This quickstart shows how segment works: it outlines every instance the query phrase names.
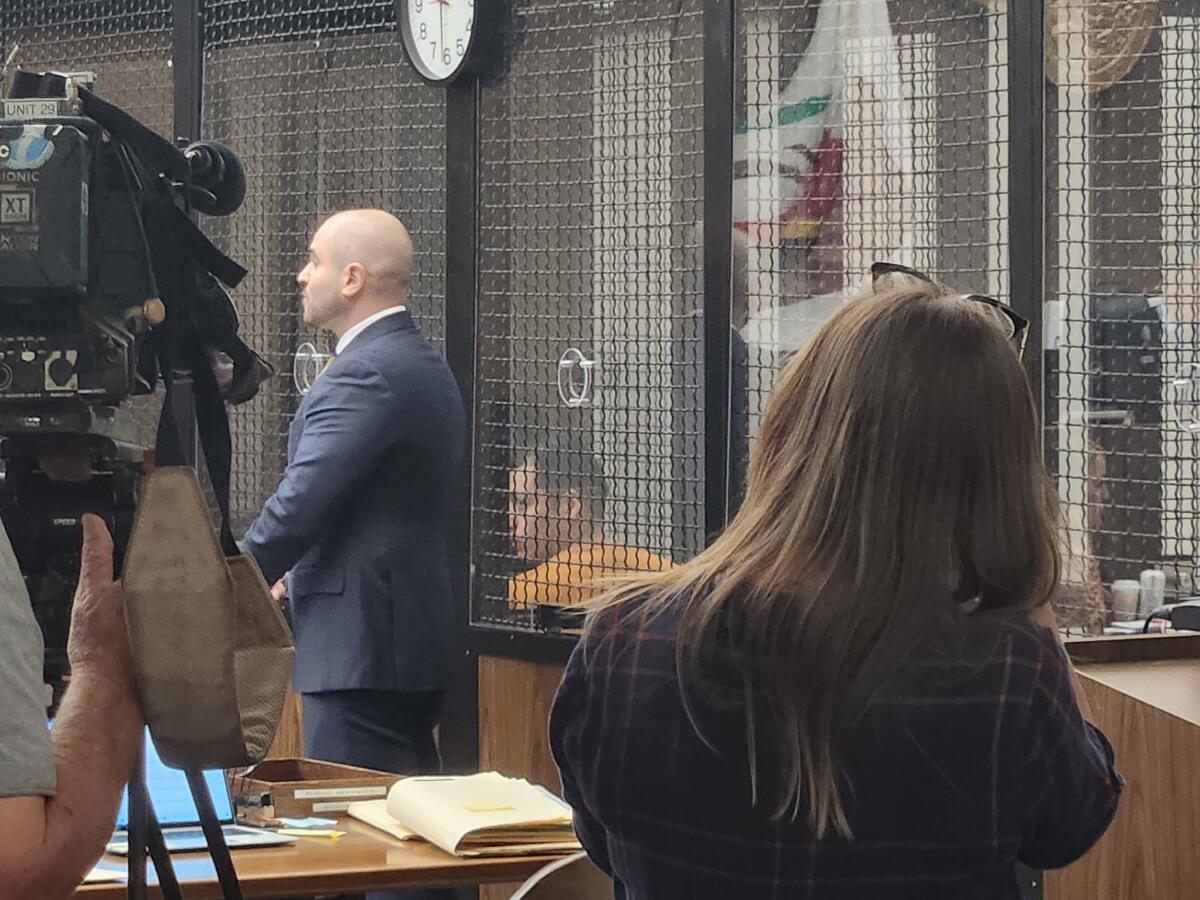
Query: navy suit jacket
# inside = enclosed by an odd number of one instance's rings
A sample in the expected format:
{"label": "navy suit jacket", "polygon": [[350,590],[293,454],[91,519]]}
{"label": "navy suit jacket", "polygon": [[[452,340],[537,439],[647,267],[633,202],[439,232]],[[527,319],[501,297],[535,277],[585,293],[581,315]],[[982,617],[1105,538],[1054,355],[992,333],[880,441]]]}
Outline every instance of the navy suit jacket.
{"label": "navy suit jacket", "polygon": [[414,691],[443,689],[447,684],[452,610],[448,549],[451,491],[464,445],[465,417],[461,396],[445,360],[426,340],[406,311],[380,319],[357,336],[314,383],[300,406],[289,433],[287,465],[276,490],[245,535],[241,548],[255,558],[269,584],[290,571],[289,590],[296,648],[294,686],[301,693],[354,689]]}

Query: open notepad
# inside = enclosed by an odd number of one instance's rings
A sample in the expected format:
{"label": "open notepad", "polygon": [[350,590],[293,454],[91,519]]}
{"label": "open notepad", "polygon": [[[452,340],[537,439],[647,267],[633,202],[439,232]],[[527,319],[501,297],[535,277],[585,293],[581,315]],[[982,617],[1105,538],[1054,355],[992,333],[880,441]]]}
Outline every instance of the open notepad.
{"label": "open notepad", "polygon": [[571,810],[565,803],[542,788],[521,779],[508,778],[492,771],[468,776],[435,776],[406,778],[393,785],[386,799],[351,803],[349,815],[403,840],[423,839],[456,856],[526,855],[575,851],[581,847],[573,832]]}

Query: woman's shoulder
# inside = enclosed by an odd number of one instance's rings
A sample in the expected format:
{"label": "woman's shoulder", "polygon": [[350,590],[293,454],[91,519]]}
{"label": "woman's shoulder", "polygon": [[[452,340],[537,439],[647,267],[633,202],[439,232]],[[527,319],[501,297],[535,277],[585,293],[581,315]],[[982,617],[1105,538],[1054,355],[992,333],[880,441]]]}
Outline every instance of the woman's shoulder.
{"label": "woman's shoulder", "polygon": [[1064,648],[1054,631],[1034,621],[1027,610],[1012,608],[983,610],[966,617],[960,654],[965,662],[990,663],[1010,670],[1016,667],[1025,669],[1037,677],[1047,668],[1057,669],[1067,664]]}
{"label": "woman's shoulder", "polygon": [[968,634],[984,637],[1002,635],[1012,639],[1015,643],[1023,648],[1040,649],[1058,642],[1053,631],[1035,621],[1028,610],[1010,607],[990,610],[981,610],[966,617]]}
{"label": "woman's shoulder", "polygon": [[646,590],[613,602],[602,602],[588,614],[579,649],[589,662],[599,661],[608,667],[649,671],[673,671],[676,654],[676,641],[683,600]]}
{"label": "woman's shoulder", "polygon": [[669,596],[653,590],[642,590],[617,600],[603,598],[587,616],[584,632],[585,639],[593,641],[616,640],[627,642],[633,640],[674,638],[684,600],[677,596]]}

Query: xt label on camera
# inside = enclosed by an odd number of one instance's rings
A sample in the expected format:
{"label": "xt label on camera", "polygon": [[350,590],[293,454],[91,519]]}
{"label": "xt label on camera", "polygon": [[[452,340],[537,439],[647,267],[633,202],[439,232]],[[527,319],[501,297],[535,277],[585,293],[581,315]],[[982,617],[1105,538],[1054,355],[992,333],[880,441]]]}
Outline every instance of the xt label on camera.
{"label": "xt label on camera", "polygon": [[33,222],[34,196],[33,191],[2,191],[0,195],[0,224],[29,224]]}

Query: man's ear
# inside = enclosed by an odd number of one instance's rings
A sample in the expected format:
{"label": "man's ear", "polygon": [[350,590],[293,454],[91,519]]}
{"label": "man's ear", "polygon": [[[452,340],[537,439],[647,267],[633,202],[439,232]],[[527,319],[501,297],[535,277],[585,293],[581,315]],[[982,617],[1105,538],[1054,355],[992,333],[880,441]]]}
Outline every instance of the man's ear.
{"label": "man's ear", "polygon": [[366,285],[367,272],[362,264],[356,262],[348,264],[342,273],[343,293],[347,298],[356,298],[362,293]]}

